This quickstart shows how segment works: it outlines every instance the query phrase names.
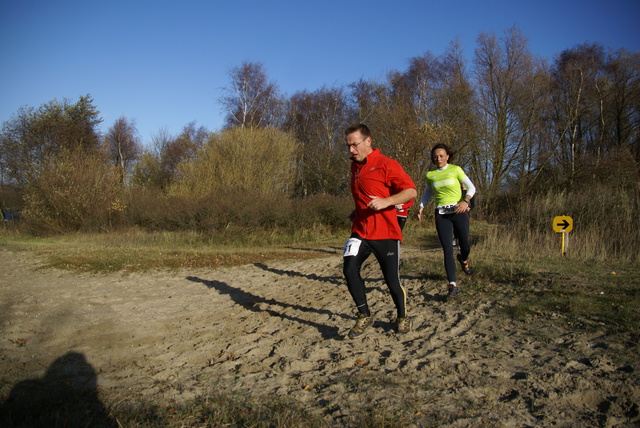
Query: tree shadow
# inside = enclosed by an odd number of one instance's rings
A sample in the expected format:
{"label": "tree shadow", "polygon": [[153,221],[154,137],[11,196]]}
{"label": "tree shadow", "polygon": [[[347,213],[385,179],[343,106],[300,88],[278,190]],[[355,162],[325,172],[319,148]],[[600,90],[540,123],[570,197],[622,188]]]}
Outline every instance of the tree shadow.
{"label": "tree shadow", "polygon": [[333,247],[327,247],[331,249],[329,250],[321,248],[298,247],[293,247],[289,246],[285,248],[296,250],[314,252],[324,253],[331,254],[337,254],[338,250],[342,250],[341,248]]}
{"label": "tree shadow", "polygon": [[205,280],[197,277],[189,276],[188,280],[201,283],[211,289],[214,289],[220,293],[229,295],[234,302],[251,311],[256,312],[265,312],[270,315],[308,325],[318,329],[324,339],[328,339],[338,337],[338,328],[329,326],[300,318],[282,313],[272,309],[263,309],[261,305],[278,306],[285,309],[290,308],[301,312],[318,314],[330,316],[338,316],[346,318],[343,314],[336,314],[330,310],[310,308],[304,306],[280,302],[274,299],[268,299],[253,294],[232,286],[220,281],[212,280]]}
{"label": "tree shadow", "polygon": [[343,277],[333,276],[325,277],[312,274],[305,274],[297,271],[287,270],[278,269],[272,268],[262,263],[254,263],[254,267],[255,266],[266,271],[281,275],[302,277],[307,279],[320,281],[334,284],[339,285],[343,285]]}
{"label": "tree shadow", "polygon": [[115,420],[110,418],[106,409],[98,397],[97,390],[97,378],[96,373],[83,354],[76,352],[69,352],[54,361],[48,368],[44,378],[23,380],[15,385],[11,391],[9,396],[0,406],[0,425],[4,427],[114,427],[118,426]]}

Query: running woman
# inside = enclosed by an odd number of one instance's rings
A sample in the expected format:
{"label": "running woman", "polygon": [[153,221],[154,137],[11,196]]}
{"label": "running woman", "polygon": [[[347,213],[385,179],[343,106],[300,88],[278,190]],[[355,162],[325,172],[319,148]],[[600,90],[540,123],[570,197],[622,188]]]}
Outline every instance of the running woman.
{"label": "running woman", "polygon": [[[470,248],[469,237],[470,202],[476,191],[475,186],[460,167],[449,163],[453,158],[453,152],[446,144],[436,144],[431,151],[431,157],[436,169],[431,170],[426,173],[426,186],[421,199],[418,218],[421,219],[423,209],[431,199],[435,197],[435,220],[436,228],[441,245],[443,249],[445,269],[448,281],[448,297],[457,297],[461,292],[456,282],[456,270],[453,246],[453,235],[456,236],[460,250],[456,256],[463,270],[468,276],[472,273],[469,261]],[[463,197],[462,186],[467,189]]]}
{"label": "running woman", "polygon": [[406,292],[400,282],[399,268],[400,244],[402,233],[396,214],[396,205],[403,204],[417,197],[417,191],[414,183],[398,162],[380,153],[379,149],[373,148],[370,130],[365,124],[349,127],[345,132],[345,141],[351,156],[351,191],[356,207],[349,216],[352,221],[351,235],[344,247],[343,262],[343,270],[349,291],[354,301],[357,311],[357,322],[347,335],[352,339],[361,336],[374,321],[367,302],[364,282],[360,274],[361,266],[372,253],[377,259],[397,310],[396,326],[398,333],[408,333],[411,329],[411,319],[406,316]]}

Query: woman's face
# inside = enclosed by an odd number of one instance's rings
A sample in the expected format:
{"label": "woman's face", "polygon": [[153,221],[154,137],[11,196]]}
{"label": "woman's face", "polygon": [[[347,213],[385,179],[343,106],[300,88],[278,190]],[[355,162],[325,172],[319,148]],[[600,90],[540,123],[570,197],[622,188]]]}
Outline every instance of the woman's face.
{"label": "woman's face", "polygon": [[437,168],[441,168],[445,166],[447,164],[449,157],[449,156],[444,148],[439,148],[434,151],[433,156],[433,161]]}

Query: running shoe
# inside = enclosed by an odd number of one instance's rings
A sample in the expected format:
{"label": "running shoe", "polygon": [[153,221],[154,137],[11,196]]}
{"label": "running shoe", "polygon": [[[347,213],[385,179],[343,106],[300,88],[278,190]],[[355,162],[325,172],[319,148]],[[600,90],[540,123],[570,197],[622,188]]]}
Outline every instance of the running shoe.
{"label": "running shoe", "polygon": [[470,275],[472,274],[472,271],[469,264],[469,260],[463,260],[462,256],[461,254],[457,254],[457,258],[465,274]]}
{"label": "running shoe", "polygon": [[362,336],[367,328],[372,325],[374,321],[372,316],[367,317],[362,314],[358,313],[357,315],[358,319],[355,325],[351,329],[348,334],[349,338],[356,338]]}
{"label": "running shoe", "polygon": [[462,293],[459,288],[455,285],[451,285],[451,283],[448,287],[448,292],[447,297],[449,297],[454,298],[458,296]]}
{"label": "running shoe", "polygon": [[412,322],[411,318],[407,317],[400,317],[402,318],[397,318],[396,321],[397,332],[405,334],[410,332],[412,328]]}

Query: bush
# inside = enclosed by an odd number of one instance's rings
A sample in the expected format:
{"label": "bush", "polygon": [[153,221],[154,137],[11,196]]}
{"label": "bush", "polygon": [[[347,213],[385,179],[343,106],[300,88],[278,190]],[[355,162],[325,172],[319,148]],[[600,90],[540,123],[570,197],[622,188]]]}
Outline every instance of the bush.
{"label": "bush", "polygon": [[230,230],[240,233],[252,233],[259,229],[266,230],[285,229],[292,233],[307,228],[311,229],[321,225],[329,230],[337,230],[348,225],[347,217],[354,205],[350,198],[327,195],[318,195],[300,200],[293,200],[284,195],[267,195],[235,189],[220,190],[196,199],[187,196],[173,195],[164,195],[161,191],[142,188],[135,188],[131,193],[128,209],[131,223],[146,230],[153,231],[167,230],[172,231],[194,231],[206,233],[212,233]]}
{"label": "bush", "polygon": [[107,164],[100,154],[88,154],[79,150],[74,152],[64,151],[59,154],[49,158],[44,162],[38,176],[29,183],[25,190],[25,207],[23,215],[33,233],[58,233],[85,230],[101,230],[113,227],[123,221],[125,207],[122,200],[121,187],[116,170]]}
{"label": "bush", "polygon": [[251,129],[235,128],[219,134],[213,134],[210,140],[196,157],[180,164],[178,169],[180,177],[171,187],[170,193],[176,195],[188,195],[194,198],[213,193],[225,192],[230,189],[247,193],[273,196],[288,193],[293,186],[295,167],[295,140],[286,133],[273,129]]}
{"label": "bush", "polygon": [[320,194],[296,201],[295,217],[296,225],[300,228],[308,228],[320,224],[324,225],[333,230],[342,228],[349,224],[348,216],[354,207],[353,201],[351,197],[339,197],[326,194]]}

